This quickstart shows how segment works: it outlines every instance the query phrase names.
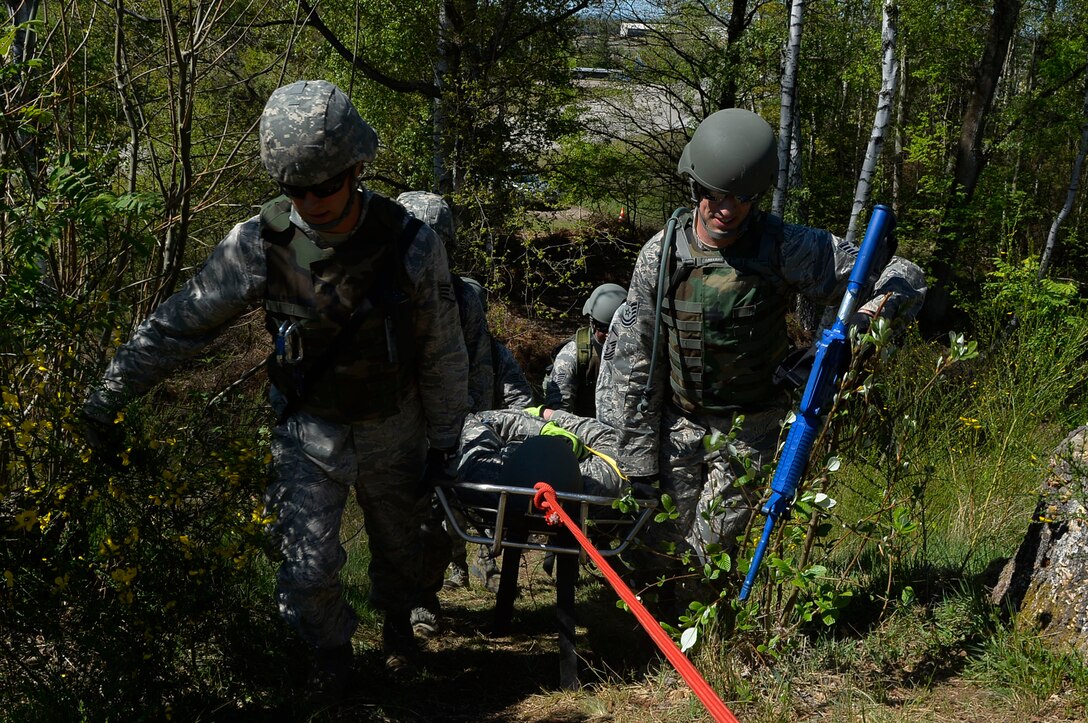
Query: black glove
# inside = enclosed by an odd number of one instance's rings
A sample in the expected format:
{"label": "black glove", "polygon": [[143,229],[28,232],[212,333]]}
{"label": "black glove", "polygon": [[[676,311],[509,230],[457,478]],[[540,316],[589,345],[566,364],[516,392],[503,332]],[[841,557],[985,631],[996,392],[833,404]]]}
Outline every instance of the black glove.
{"label": "black glove", "polygon": [[429,486],[452,483],[457,477],[457,470],[460,459],[459,451],[455,448],[445,449],[431,446],[427,453],[424,479]]}
{"label": "black glove", "polygon": [[775,371],[772,378],[772,383],[776,386],[788,390],[800,389],[804,387],[811,372],[816,354],[816,345],[812,344],[807,348],[795,349],[788,353],[785,358]]}
{"label": "black glove", "polygon": [[114,467],[119,467],[123,466],[122,456],[125,450],[125,435],[120,426],[109,420],[81,411],[79,419],[79,429],[87,445],[101,460]]}
{"label": "black glove", "polygon": [[661,493],[660,488],[660,479],[658,473],[653,475],[635,476],[627,477],[632,489],[632,496],[637,500],[660,500]]}

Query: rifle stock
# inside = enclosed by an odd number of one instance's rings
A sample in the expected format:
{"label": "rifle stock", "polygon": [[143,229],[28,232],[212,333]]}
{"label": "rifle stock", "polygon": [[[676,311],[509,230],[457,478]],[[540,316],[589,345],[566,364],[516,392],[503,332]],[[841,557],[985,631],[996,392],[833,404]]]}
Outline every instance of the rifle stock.
{"label": "rifle stock", "polygon": [[822,427],[840,381],[849,352],[848,321],[857,308],[874,258],[885,236],[894,223],[894,216],[887,205],[875,205],[863,241],[849,279],[846,291],[838,309],[835,322],[830,329],[826,329],[817,343],[817,352],[795,419],[789,430],[786,442],[772,481],[771,494],[761,511],[767,517],[761,538],[753,554],[749,569],[739,595],[741,602],[748,598],[777,521],[788,514],[806,467],[817,435]]}

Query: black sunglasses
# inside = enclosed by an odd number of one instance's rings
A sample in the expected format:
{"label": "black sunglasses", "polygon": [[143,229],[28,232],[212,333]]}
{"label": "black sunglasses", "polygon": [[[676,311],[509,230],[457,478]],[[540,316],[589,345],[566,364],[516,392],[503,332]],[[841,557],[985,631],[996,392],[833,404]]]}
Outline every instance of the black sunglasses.
{"label": "black sunglasses", "polygon": [[304,198],[309,192],[320,198],[326,198],[340,191],[352,170],[349,168],[322,182],[308,186],[300,186],[283,183],[279,184],[282,192],[286,195],[293,198]]}
{"label": "black sunglasses", "polygon": [[697,185],[696,190],[697,195],[700,199],[705,198],[717,205],[724,203],[731,195],[740,203],[748,203],[755,199],[757,194],[743,195],[713,190]]}

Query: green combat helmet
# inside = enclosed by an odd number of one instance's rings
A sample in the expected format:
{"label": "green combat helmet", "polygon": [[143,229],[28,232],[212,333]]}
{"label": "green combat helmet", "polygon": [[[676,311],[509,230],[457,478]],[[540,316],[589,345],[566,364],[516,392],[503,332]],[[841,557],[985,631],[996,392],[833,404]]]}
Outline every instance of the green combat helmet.
{"label": "green combat helmet", "polygon": [[455,226],[452,210],[443,197],[434,193],[422,191],[409,191],[399,195],[396,200],[400,204],[415,217],[432,227],[446,247],[448,252],[453,250],[455,236]]}
{"label": "green combat helmet", "polygon": [[676,170],[692,183],[708,189],[743,197],[757,197],[773,186],[778,170],[777,148],[773,131],[768,123],[756,113],[738,108],[729,108],[712,113],[701,122],[684,148]]}
{"label": "green combat helmet", "polygon": [[260,146],[262,163],[273,179],[282,184],[302,187],[315,185],[333,177],[361,161],[368,162],[374,158],[378,143],[376,132],[361,117],[347,96],[335,85],[323,80],[306,80],[295,82],[274,91],[267,102],[260,120]]}
{"label": "green combat helmet", "polygon": [[612,283],[606,283],[595,288],[583,306],[582,313],[604,327],[608,327],[616,310],[626,300],[627,292],[622,286]]}

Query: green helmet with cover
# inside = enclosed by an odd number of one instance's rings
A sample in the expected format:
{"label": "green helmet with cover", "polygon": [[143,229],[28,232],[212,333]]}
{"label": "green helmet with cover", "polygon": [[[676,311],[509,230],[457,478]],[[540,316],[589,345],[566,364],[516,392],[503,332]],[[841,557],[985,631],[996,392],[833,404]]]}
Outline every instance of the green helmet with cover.
{"label": "green helmet with cover", "polygon": [[409,191],[399,195],[396,200],[403,206],[415,217],[432,227],[449,251],[453,249],[455,237],[455,226],[453,214],[449,205],[441,195],[434,193],[422,191]]}
{"label": "green helmet with cover", "polygon": [[618,284],[606,283],[595,288],[585,303],[582,311],[583,315],[588,316],[599,324],[606,327],[610,324],[613,316],[618,307],[625,301],[628,291]]}
{"label": "green helmet with cover", "polygon": [[333,177],[361,161],[368,162],[374,158],[378,144],[376,132],[361,117],[347,96],[335,85],[323,80],[300,80],[277,89],[269,97],[261,117],[259,126],[261,160],[268,173],[279,183],[302,187],[315,185]]}
{"label": "green helmet with cover", "polygon": [[756,197],[773,187],[778,170],[777,147],[773,130],[765,120],[754,112],[737,108],[728,108],[711,114],[702,121],[683,150],[677,169],[678,173],[693,183],[708,189],[744,197]]}

